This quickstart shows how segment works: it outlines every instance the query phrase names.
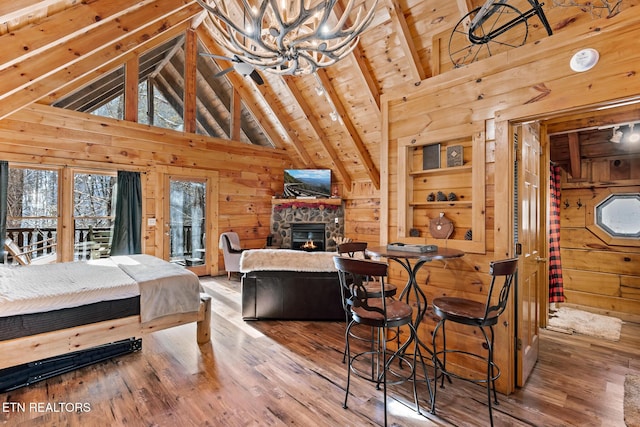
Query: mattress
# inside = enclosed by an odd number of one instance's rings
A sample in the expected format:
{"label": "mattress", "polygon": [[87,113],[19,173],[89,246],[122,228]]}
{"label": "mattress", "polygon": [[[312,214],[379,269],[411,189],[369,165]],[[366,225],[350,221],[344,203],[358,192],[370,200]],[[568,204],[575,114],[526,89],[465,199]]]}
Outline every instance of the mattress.
{"label": "mattress", "polygon": [[67,308],[71,308],[103,301],[122,299],[139,296],[139,290],[138,283],[115,264],[111,258],[91,262],[63,263],[14,267],[0,267],[0,316],[4,317],[57,310]]}

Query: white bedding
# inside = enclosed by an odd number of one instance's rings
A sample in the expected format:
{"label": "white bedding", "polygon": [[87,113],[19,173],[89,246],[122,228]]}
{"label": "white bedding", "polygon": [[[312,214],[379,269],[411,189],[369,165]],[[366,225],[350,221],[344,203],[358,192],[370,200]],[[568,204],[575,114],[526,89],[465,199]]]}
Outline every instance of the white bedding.
{"label": "white bedding", "polygon": [[142,323],[168,314],[198,311],[200,284],[196,275],[183,268],[148,255],[127,255],[86,262],[66,263],[17,267],[0,267],[0,317],[41,312],[74,307],[104,301],[128,298],[140,295]]}

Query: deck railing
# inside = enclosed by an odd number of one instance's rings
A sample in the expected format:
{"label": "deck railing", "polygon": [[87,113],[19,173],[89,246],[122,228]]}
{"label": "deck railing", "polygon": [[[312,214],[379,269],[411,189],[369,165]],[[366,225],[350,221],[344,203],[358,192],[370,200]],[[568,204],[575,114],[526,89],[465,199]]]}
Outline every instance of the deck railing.
{"label": "deck railing", "polygon": [[[16,243],[18,247],[31,251],[31,255],[32,259],[52,254],[56,252],[55,248],[46,247],[41,243],[37,243],[52,238],[57,242],[57,230],[54,228],[11,228],[7,230],[6,237],[11,239]],[[90,232],[106,232],[110,230],[108,227],[95,227],[91,229],[87,228],[80,229],[76,229],[74,234],[74,261],[79,261],[91,259],[91,255],[92,243],[90,239]],[[173,242],[182,240],[181,247],[173,247],[171,251],[184,256],[191,256],[193,252],[191,234],[192,236],[192,226],[182,226],[182,235],[178,238],[174,234]],[[5,250],[4,254],[4,263],[14,263],[10,255]]]}

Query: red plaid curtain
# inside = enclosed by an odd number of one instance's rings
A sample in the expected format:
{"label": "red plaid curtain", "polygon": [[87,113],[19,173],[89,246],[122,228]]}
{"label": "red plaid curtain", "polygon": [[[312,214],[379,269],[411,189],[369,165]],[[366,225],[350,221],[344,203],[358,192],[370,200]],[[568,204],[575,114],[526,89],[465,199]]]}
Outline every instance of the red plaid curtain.
{"label": "red plaid curtain", "polygon": [[560,214],[561,192],[560,188],[561,174],[561,170],[560,166],[550,165],[550,215],[549,222],[550,226],[549,233],[549,302],[552,303],[565,301],[563,289],[563,280],[560,253]]}

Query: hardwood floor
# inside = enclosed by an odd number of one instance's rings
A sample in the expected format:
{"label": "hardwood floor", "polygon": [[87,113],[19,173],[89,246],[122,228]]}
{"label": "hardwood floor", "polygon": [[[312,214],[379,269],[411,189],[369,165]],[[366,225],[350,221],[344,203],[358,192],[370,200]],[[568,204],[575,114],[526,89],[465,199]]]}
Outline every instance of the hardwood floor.
{"label": "hardwood floor", "polygon": [[[342,409],[346,372],[342,360],[344,324],[340,322],[243,321],[240,316],[239,280],[218,277],[201,279],[213,298],[212,342],[199,348],[196,343],[196,326],[192,324],[157,332],[144,338],[142,351],[96,364],[0,395],[0,422],[9,425],[102,426],[353,426],[378,425],[383,421],[382,392],[370,383],[357,379],[352,380],[348,409]],[[540,358],[526,386],[510,396],[499,396],[500,404],[494,411],[495,426],[623,426],[623,386],[625,373],[640,373],[640,325],[624,323],[620,342],[604,342],[584,336],[571,336],[556,332],[542,331]],[[486,426],[488,419],[484,388],[456,380],[438,393],[438,416],[429,413],[424,383],[420,387],[422,415],[413,410],[410,384],[394,386],[389,389],[389,424],[400,426]]]}

